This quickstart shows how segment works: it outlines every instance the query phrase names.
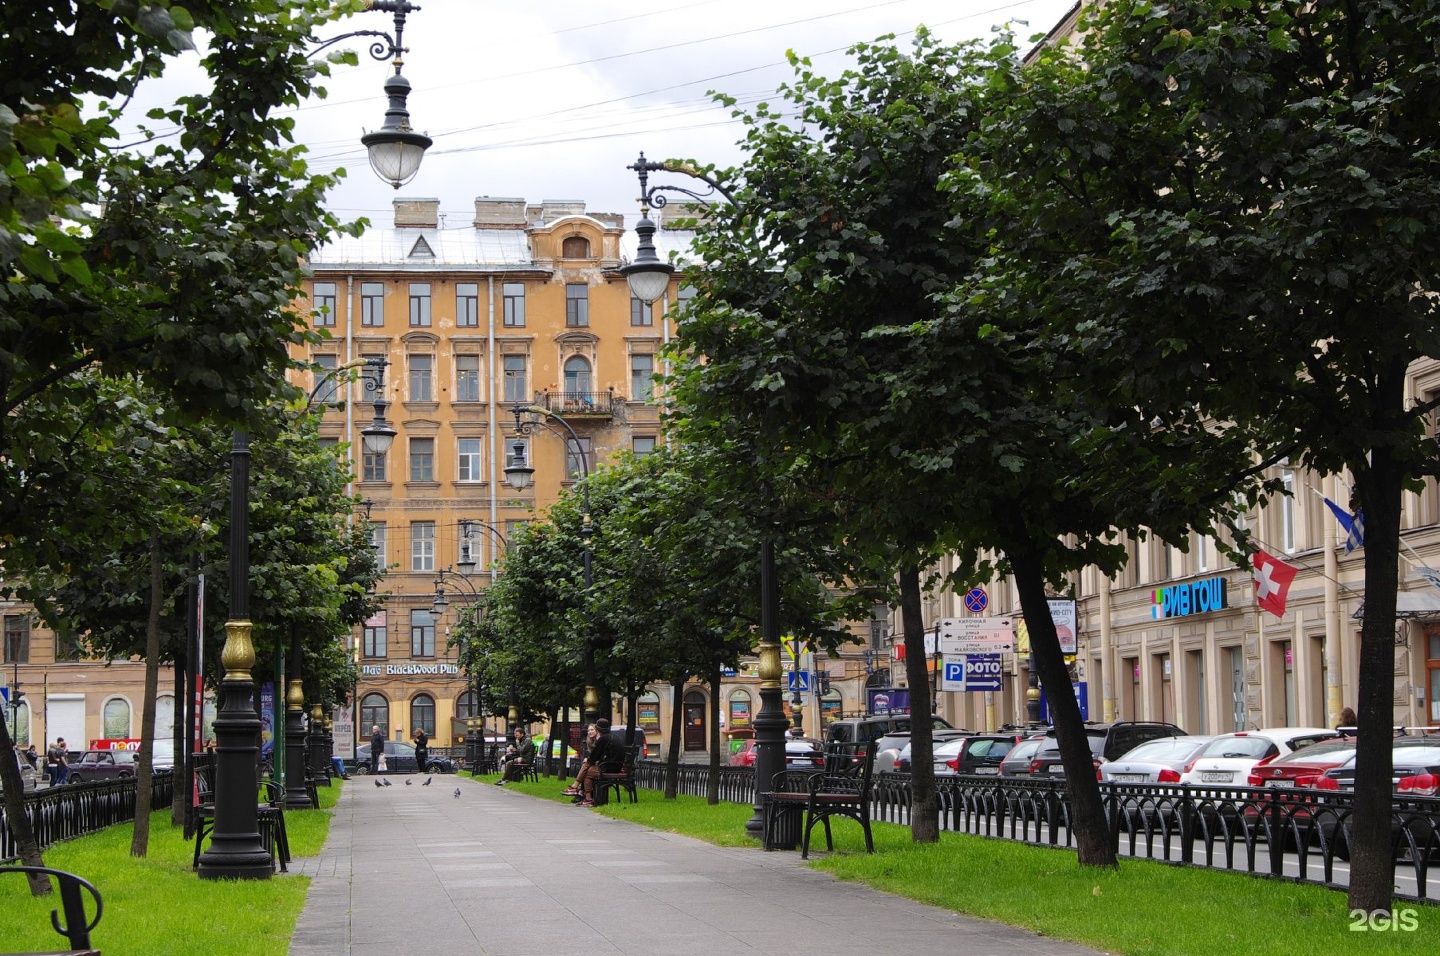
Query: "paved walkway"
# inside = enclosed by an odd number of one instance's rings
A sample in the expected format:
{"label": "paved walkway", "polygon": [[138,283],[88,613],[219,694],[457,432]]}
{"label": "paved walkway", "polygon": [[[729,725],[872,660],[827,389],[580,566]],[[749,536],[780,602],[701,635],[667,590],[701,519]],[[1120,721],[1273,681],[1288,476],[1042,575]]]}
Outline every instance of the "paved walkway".
{"label": "paved walkway", "polygon": [[[439,953],[502,956],[646,956],[772,954],[779,956],[870,956],[900,952],[910,956],[1095,956],[1093,951],[835,880],[801,865],[797,853],[721,847],[450,775],[437,775],[429,788],[391,776],[394,786],[378,789],[363,776],[347,783],[322,854],[291,865],[314,878],[289,951],[294,956]],[[640,805],[659,798],[642,792]]]}

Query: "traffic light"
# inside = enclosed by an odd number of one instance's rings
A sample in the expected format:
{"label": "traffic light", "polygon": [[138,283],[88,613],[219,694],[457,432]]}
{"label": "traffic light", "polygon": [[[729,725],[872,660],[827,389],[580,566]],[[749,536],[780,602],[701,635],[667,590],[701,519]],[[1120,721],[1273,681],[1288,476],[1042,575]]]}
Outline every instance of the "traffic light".
{"label": "traffic light", "polygon": [[830,689],[830,673],[823,671],[817,674],[817,692],[822,695],[828,693]]}

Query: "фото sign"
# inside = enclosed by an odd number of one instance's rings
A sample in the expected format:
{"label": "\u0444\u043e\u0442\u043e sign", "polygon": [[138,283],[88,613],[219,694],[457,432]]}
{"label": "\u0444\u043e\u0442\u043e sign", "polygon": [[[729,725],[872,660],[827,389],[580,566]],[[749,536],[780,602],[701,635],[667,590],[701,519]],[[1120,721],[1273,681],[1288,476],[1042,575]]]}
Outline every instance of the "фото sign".
{"label": "\u0444\u043e\u0442\u043e sign", "polygon": [[1216,577],[1155,589],[1153,593],[1152,618],[1158,620],[1173,618],[1223,609],[1228,607],[1225,577]]}

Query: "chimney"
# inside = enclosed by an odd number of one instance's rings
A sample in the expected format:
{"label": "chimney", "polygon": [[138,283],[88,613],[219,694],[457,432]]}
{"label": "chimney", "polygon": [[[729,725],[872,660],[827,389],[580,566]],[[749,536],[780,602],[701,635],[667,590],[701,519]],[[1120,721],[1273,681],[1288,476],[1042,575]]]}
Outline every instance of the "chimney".
{"label": "chimney", "polygon": [[474,228],[522,229],[526,224],[524,199],[506,198],[495,198],[484,196],[475,198],[475,207]]}
{"label": "chimney", "polygon": [[438,199],[422,198],[424,199],[396,199],[392,201],[394,212],[394,224],[396,228],[428,228],[433,229],[438,227],[438,212],[440,203]]}

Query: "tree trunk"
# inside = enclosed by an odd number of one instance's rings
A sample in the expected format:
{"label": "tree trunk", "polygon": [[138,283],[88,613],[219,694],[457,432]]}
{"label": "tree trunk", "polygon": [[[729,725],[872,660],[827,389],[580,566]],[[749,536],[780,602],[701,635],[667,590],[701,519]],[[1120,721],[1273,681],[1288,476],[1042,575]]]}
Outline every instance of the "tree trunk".
{"label": "tree trunk", "polygon": [[150,598],[146,637],[144,692],[142,704],[141,740],[136,772],[136,806],[130,854],[135,857],[147,856],[153,793],[153,762],[155,711],[158,686],[161,605],[164,589],[164,568],[158,536],[153,534],[150,541],[151,563]]}
{"label": "tree trunk", "polygon": [[[1358,729],[1348,904],[1351,910],[1389,912],[1393,902],[1393,869],[1391,828],[1395,673],[1395,646],[1400,524],[1404,466],[1395,460],[1388,445],[1371,449],[1368,467],[1362,462],[1352,469],[1365,513],[1364,557],[1365,595],[1358,674]],[[1376,399],[1379,408],[1394,410],[1394,416],[1377,413],[1373,434],[1404,430],[1397,420],[1403,410],[1404,366],[1382,373]]]}
{"label": "tree trunk", "polygon": [[907,563],[899,572],[900,604],[910,702],[911,790],[911,819],[912,841],[918,843],[932,843],[939,841],[939,807],[933,765],[933,722],[931,718],[931,699],[921,602],[919,566]]}
{"label": "tree trunk", "polygon": [[684,728],[683,707],[684,684],[688,675],[682,670],[672,675],[671,685],[672,701],[669,741],[666,759],[666,771],[664,797],[673,800],[678,794],[679,757]]}
{"label": "tree trunk", "polygon": [[[23,785],[18,761],[0,759],[0,785],[4,788],[0,795],[22,865],[31,866],[45,866],[44,861],[28,816],[26,812]],[[43,896],[52,893],[49,877],[38,874],[30,874],[29,879],[32,896]],[[14,741],[11,736],[8,720],[0,719],[0,753],[14,754]]]}
{"label": "tree trunk", "polygon": [[557,777],[562,782],[568,778],[571,727],[570,712],[568,706],[561,711],[560,726],[560,766]]}
{"label": "tree trunk", "polygon": [[187,695],[188,654],[183,644],[177,650],[174,665],[174,678],[172,720],[173,729],[171,737],[173,757],[171,773],[172,789],[171,816],[172,827],[184,827],[189,795],[183,785],[183,770],[186,758],[184,746],[186,705]]}
{"label": "tree trunk", "polygon": [[1067,796],[1071,806],[1071,822],[1081,866],[1118,867],[1116,851],[1108,828],[1087,736],[1046,597],[1043,561],[1037,548],[1006,548],[1028,631],[1032,656],[1047,700],[1065,771]]}
{"label": "tree trunk", "polygon": [[719,662],[712,662],[708,677],[711,689],[711,709],[709,735],[709,770],[706,796],[708,805],[717,805],[720,801],[721,736],[719,720],[721,707],[721,668]]}
{"label": "tree trunk", "polygon": [[549,727],[543,756],[546,776],[556,776],[554,751],[559,722],[559,710],[549,712],[548,728]]}

